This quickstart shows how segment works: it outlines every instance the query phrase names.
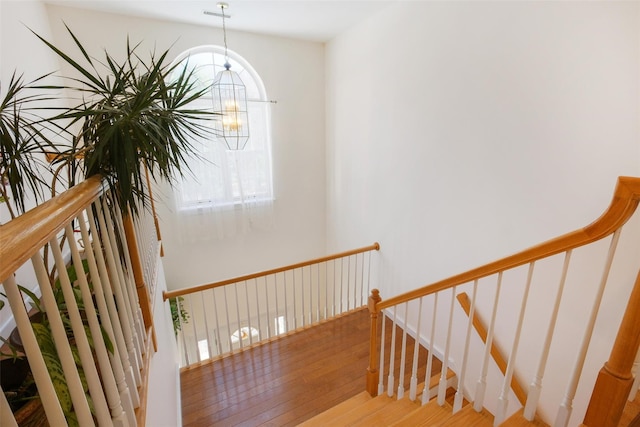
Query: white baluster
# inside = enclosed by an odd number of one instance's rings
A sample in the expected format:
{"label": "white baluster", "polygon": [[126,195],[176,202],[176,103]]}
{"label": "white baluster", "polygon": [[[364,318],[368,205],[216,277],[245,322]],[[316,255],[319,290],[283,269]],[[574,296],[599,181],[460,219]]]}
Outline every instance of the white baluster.
{"label": "white baluster", "polygon": [[416,335],[416,339],[414,347],[413,357],[412,364],[412,372],[410,382],[410,400],[415,402],[417,393],[417,384],[418,380],[417,373],[419,353],[421,330],[421,325],[423,297],[422,296],[419,300],[418,314]]}
{"label": "white baluster", "polygon": [[[36,383],[46,416],[50,425],[66,425],[66,420],[47,368],[43,358],[30,322],[22,296],[12,274],[3,283],[8,302],[23,344],[24,350],[28,360],[32,374]],[[47,283],[40,288],[50,287],[47,279]]]}
{"label": "white baluster", "polygon": [[294,330],[297,329],[297,307],[296,288],[296,277],[295,279],[296,273],[295,275],[296,271],[295,268],[292,272],[293,292],[293,316]]}
{"label": "white baluster", "polygon": [[[141,326],[139,322],[139,318],[136,313],[138,305],[133,303],[130,297],[130,293],[135,287],[135,281],[129,273],[131,269],[125,275],[125,270],[120,258],[120,246],[118,245],[115,232],[117,224],[117,219],[120,212],[118,207],[110,209],[106,196],[103,200],[103,211],[107,227],[107,231],[115,259],[114,263],[114,267],[118,274],[120,287],[116,287],[116,299],[119,293],[125,308],[131,329],[133,351],[139,368],[136,374],[136,380],[139,387],[142,379],[140,374],[142,365],[142,355],[144,347],[144,333],[139,333]],[[121,227],[118,231],[122,242],[122,250],[126,249],[126,242],[123,230]],[[125,262],[129,258],[125,256]]]}
{"label": "white baluster", "polygon": [[501,393],[498,399],[498,407],[495,414],[494,423],[496,427],[505,420],[509,401],[508,400],[508,395],[511,388],[511,384],[513,376],[514,368],[520,337],[523,322],[531,283],[534,269],[535,261],[529,264],[528,276],[523,294],[516,330],[509,358],[502,387]]}
{"label": "white baluster", "polygon": [[253,279],[255,290],[256,304],[256,308],[258,332],[259,336],[258,335],[258,339],[260,342],[263,338],[263,336],[261,324],[261,314],[259,298],[258,293],[257,278]]}
{"label": "white baluster", "polygon": [[328,288],[329,288],[328,266],[328,261],[323,263],[324,265],[324,272],[325,282],[324,286],[325,290],[324,311],[324,319],[328,319],[329,294]]}
{"label": "white baluster", "polygon": [[243,349],[242,322],[240,316],[239,303],[238,288],[239,284],[237,282],[233,284],[233,285],[235,296],[236,314],[238,337],[240,348],[241,349]]}
{"label": "white baluster", "polygon": [[99,203],[95,203],[98,208],[98,220],[100,225],[100,229],[103,234],[103,242],[112,285],[111,290],[115,296],[118,309],[117,312],[119,316],[125,341],[129,361],[132,366],[136,387],[140,386],[142,381],[140,373],[140,368],[141,360],[134,346],[135,331],[131,313],[131,309],[125,299],[123,289],[126,285],[123,281],[120,262],[116,261],[117,247],[113,233],[113,224],[106,219],[108,211],[102,208]]}
{"label": "white baluster", "polygon": [[267,321],[267,326],[268,338],[271,338],[271,321],[270,316],[271,316],[269,308],[269,304],[268,291],[267,280],[265,276],[265,287],[264,285],[265,291],[265,301],[266,305]]}
{"label": "white baluster", "polygon": [[445,352],[443,358],[440,379],[438,389],[438,397],[437,399],[438,405],[443,406],[445,402],[447,387],[447,374],[449,362],[449,355],[453,321],[453,313],[455,298],[456,287],[454,286],[451,290],[451,296],[449,312],[449,317],[447,331],[447,335],[445,347]]}
{"label": "white baluster", "polygon": [[381,312],[382,319],[381,330],[380,352],[380,356],[379,361],[380,361],[379,372],[378,395],[381,395],[384,391],[384,364],[385,334],[386,330],[385,329],[386,316],[384,312]]}
{"label": "white baluster", "polygon": [[185,362],[186,366],[190,366],[191,362],[189,356],[189,348],[186,341],[185,332],[185,326],[181,314],[183,310],[186,311],[186,308],[183,307],[183,304],[179,297],[175,297],[178,313],[178,319],[180,326],[180,334]]}
{"label": "white baluster", "polygon": [[208,311],[206,308],[204,295],[204,291],[202,291],[197,293],[202,307],[204,322],[205,329],[205,333],[209,358],[214,358],[214,353],[212,350],[211,341],[211,337],[209,327],[209,322],[207,316]]}
{"label": "white baluster", "polygon": [[313,267],[309,266],[309,306],[308,310],[309,320],[309,324],[313,324],[313,315],[312,317],[313,309],[313,293],[312,286],[313,288],[312,272],[312,268]]}
{"label": "white baluster", "polygon": [[[251,318],[251,312],[249,304],[249,293],[248,284],[246,280],[244,281],[245,287],[245,297],[246,307],[247,319],[249,331],[249,345],[252,346],[253,344],[253,338]],[[286,288],[286,282],[285,284],[285,290]],[[288,323],[288,319],[287,317],[287,321]],[[288,328],[288,324],[287,322],[287,326]]]}
{"label": "white baluster", "polygon": [[[104,297],[109,314],[115,338],[116,348],[124,371],[126,386],[124,389],[122,383],[118,384],[121,395],[122,402],[127,405],[126,392],[127,389],[132,403],[134,407],[139,407],[140,401],[134,371],[133,361],[130,360],[127,348],[125,334],[121,316],[116,306],[114,293],[113,291],[114,283],[117,279],[117,275],[110,276],[104,254],[108,245],[110,245],[106,236],[100,234],[96,225],[94,216],[91,212],[91,210],[87,210],[90,230],[93,237],[93,250],[97,263],[99,274],[103,289]],[[105,226],[101,213],[101,208],[100,203],[96,201],[94,206],[101,229],[104,230]],[[104,237],[104,251],[101,237]],[[125,409],[129,415],[128,408]]]}
{"label": "white baluster", "polygon": [[[274,274],[274,284],[275,304],[275,313],[276,311],[275,318],[277,319],[279,316],[280,310],[279,312],[278,285],[277,278]],[[277,330],[276,331],[277,335],[280,335],[281,333],[279,326],[279,323],[276,323],[277,327],[276,325]]]}
{"label": "white baluster", "polygon": [[[131,308],[131,314],[134,321],[135,328],[138,345],[139,353],[142,354],[146,351],[145,340],[146,342],[146,332],[143,319],[136,287],[137,285],[133,273],[133,268],[129,251],[126,234],[124,230],[123,218],[119,208],[116,206],[112,208],[113,216],[115,220],[114,225],[117,226],[118,233],[122,242],[122,246],[123,258],[126,265],[126,269],[121,266],[123,277],[125,277],[125,269],[126,271],[126,281],[129,285],[125,287],[128,302]],[[147,255],[147,261],[142,265],[148,267],[150,259]],[[154,285],[151,281],[145,281],[148,286]],[[138,242],[142,241],[146,241],[146,239],[139,239]],[[147,279],[150,275],[147,270]]]}
{"label": "white baluster", "polygon": [[491,350],[492,345],[496,314],[497,312],[503,273],[499,271],[491,319],[487,335],[481,375],[477,383],[476,392],[474,398],[474,410],[477,412],[481,412],[483,407],[485,391],[486,389],[486,379]]}
{"label": "white baluster", "polygon": [[[223,354],[222,343],[219,333],[220,329],[218,315],[219,311],[216,299],[215,294],[217,288],[212,288],[211,293],[212,297],[211,298],[213,305],[212,304],[214,314],[215,330],[214,337],[216,340],[216,356]],[[204,294],[203,297],[204,299]]]}
{"label": "white baluster", "polygon": [[438,299],[438,293],[434,293],[434,297],[433,310],[429,343],[428,348],[427,364],[425,374],[425,386],[422,393],[421,404],[424,405],[431,399],[430,390],[430,380],[432,376],[433,354],[434,344],[436,325],[436,319]]}
{"label": "white baluster", "polygon": [[290,331],[289,325],[288,306],[288,290],[286,276],[286,272],[287,271],[283,272],[284,293],[284,297],[285,319],[285,329],[287,333]]}
{"label": "white baluster", "polygon": [[316,310],[317,322],[320,322],[321,318],[320,317],[321,294],[320,283],[320,264],[316,264],[317,272],[317,301]]}
{"label": "white baluster", "polygon": [[333,260],[333,287],[332,308],[332,315],[335,316],[336,314],[337,305],[336,301],[337,291],[337,278],[336,273],[337,267],[336,269],[337,260]]}
{"label": "white baluster", "polygon": [[[105,299],[102,281],[95,255],[90,243],[91,239],[87,228],[87,224],[80,216],[79,223],[82,239],[85,244],[85,252],[93,289],[93,294],[96,300],[103,330],[111,342],[113,349],[113,354],[107,354],[109,364],[100,359],[99,365],[101,369],[107,397],[114,425],[120,426],[135,425],[135,416],[133,404],[126,382],[124,371],[118,351],[114,329]],[[92,215],[89,209],[86,212],[88,216]]]}
{"label": "white baluster", "polygon": [[549,351],[556,323],[567,275],[571,257],[572,251],[570,250],[565,253],[563,268],[550,320],[542,350],[538,367],[535,376],[530,385],[526,403],[523,413],[523,417],[529,421],[533,421],[541,392],[542,380],[546,367],[546,363],[548,359]]}
{"label": "white baluster", "polygon": [[[32,263],[37,280],[42,293],[41,300],[48,318],[53,340],[56,345],[56,351],[63,369],[68,387],[75,405],[77,401],[80,413],[76,413],[79,419],[82,415],[83,420],[92,420],[87,401],[70,346],[69,341],[50,282],[48,274],[40,254],[35,254],[32,258]],[[54,239],[53,244],[59,251],[58,242]]]}
{"label": "white baluster", "polygon": [[[65,261],[56,237],[49,241],[57,270],[60,283],[77,348],[82,364],[92,399],[97,401],[96,412],[100,406],[100,415],[99,422],[106,423],[107,418],[110,422],[110,416],[108,412],[106,402],[98,376],[84,326],[67,272]],[[85,422],[93,423],[87,400],[83,389],[74,391],[80,394],[75,396],[68,376],[76,377],[77,369],[70,350],[67,354],[66,349],[58,353],[69,384],[75,411],[81,424]],[[57,347],[66,348],[67,337],[62,338],[58,335],[53,337]],[[57,308],[45,299],[45,307],[49,307],[48,311],[51,315]],[[78,276],[83,274],[82,263],[76,266]],[[49,291],[41,284],[43,295]],[[87,305],[92,304],[90,299]],[[70,236],[73,240],[73,232]]]}
{"label": "white baluster", "polygon": [[[351,295],[350,288],[350,283],[351,263],[351,256],[348,257],[347,268],[347,311],[351,309],[351,303],[350,299]],[[355,303],[354,301],[354,305],[355,307]]]}
{"label": "white baluster", "polygon": [[198,334],[195,317],[195,312],[193,308],[193,303],[192,299],[194,296],[194,294],[189,294],[184,297],[187,302],[189,310],[192,314],[190,323],[192,328],[194,339],[193,348],[195,352],[196,356],[196,361],[201,363],[201,357],[199,349]]}
{"label": "white baluster", "polygon": [[[369,251],[368,254],[368,265],[367,284],[367,291],[366,295],[369,295],[371,291],[371,251]],[[366,297],[365,300],[366,302]]]}
{"label": "white baluster", "polygon": [[225,309],[227,328],[227,334],[229,345],[229,352],[232,352],[233,350],[232,334],[231,329],[229,313],[229,306],[227,294],[227,286],[222,286],[224,298]]}
{"label": "white baluster", "polygon": [[397,394],[397,399],[402,399],[404,395],[404,379],[406,356],[406,344],[407,340],[408,318],[408,301],[405,304],[405,317],[403,331],[403,335],[401,347],[401,356],[399,376]]}
{"label": "white baluster", "polygon": [[[79,252],[72,227],[69,223],[65,228],[67,239],[84,305],[84,310],[91,333],[96,358],[102,374],[99,378],[96,366],[93,362],[92,353],[87,340],[87,347],[84,351],[83,365],[99,425],[113,425],[109,408],[113,404],[118,405],[117,416],[123,420],[124,415],[118,394],[101,328],[93,302],[92,295],[83,266],[83,262]],[[109,406],[106,399],[105,391],[109,393]],[[85,219],[80,216],[76,218],[79,223]],[[80,332],[86,337],[83,328]],[[73,298],[73,293],[70,287],[71,296]],[[78,317],[81,323],[80,315],[78,312]],[[100,378],[104,384],[104,391]],[[73,302],[75,306],[75,297]]]}
{"label": "white baluster", "polygon": [[360,302],[359,306],[361,307],[365,305],[366,305],[364,301],[365,296],[364,291],[364,274],[365,256],[363,253],[362,255],[361,271],[360,278]]}
{"label": "white baluster", "polygon": [[389,397],[393,397],[393,391],[395,382],[394,375],[395,349],[395,345],[397,321],[397,304],[393,309],[393,314],[392,333],[390,351],[389,373],[388,378],[388,390],[387,392]]}
{"label": "white baluster", "polygon": [[554,427],[566,427],[571,416],[573,399],[574,399],[579,379],[581,375],[590,341],[604,291],[619,239],[620,235],[620,228],[613,234],[607,258],[602,276],[594,302],[578,354],[577,358],[565,395],[558,411]]}
{"label": "white baluster", "polygon": [[0,424],[4,427],[19,427],[14,417],[10,406],[6,398],[4,391],[0,387]]}
{"label": "white baluster", "polygon": [[305,294],[304,290],[305,284],[304,267],[302,267],[301,270],[301,282],[302,280],[301,287],[301,309],[302,327],[306,326],[305,325],[305,317],[306,319],[305,310]]}
{"label": "white baluster", "polygon": [[464,396],[464,387],[468,360],[470,339],[471,333],[473,326],[473,320],[475,313],[475,305],[478,282],[476,278],[473,285],[473,289],[466,334],[465,341],[462,363],[459,376],[457,389],[454,400],[453,413],[458,412],[462,407]]}
{"label": "white baluster", "polygon": [[344,298],[343,287],[344,266],[344,258],[341,258],[340,280],[340,313],[344,313],[343,306],[343,302]]}

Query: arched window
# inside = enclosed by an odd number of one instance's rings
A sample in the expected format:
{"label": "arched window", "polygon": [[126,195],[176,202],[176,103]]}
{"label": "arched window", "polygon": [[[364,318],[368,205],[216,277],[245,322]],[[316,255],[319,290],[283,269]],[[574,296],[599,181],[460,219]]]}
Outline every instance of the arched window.
{"label": "arched window", "polygon": [[[221,210],[233,210],[237,212],[247,212],[247,208],[270,204],[273,199],[271,161],[270,114],[266,91],[260,78],[248,62],[232,51],[228,51],[228,60],[231,65],[231,70],[238,73],[246,87],[248,107],[250,138],[243,151],[228,150],[224,142],[217,139],[213,133],[206,138],[202,138],[192,141],[197,151],[197,156],[187,159],[191,172],[177,182],[176,203],[179,212],[196,211],[201,214]],[[209,88],[216,74],[224,68],[225,59],[223,46],[200,46],[186,51],[179,55],[174,62],[180,64],[176,68],[176,74],[184,69],[193,70],[198,88]],[[193,103],[193,108],[213,109],[213,102],[210,91],[208,96],[203,97]],[[212,120],[204,125],[212,128]]]}

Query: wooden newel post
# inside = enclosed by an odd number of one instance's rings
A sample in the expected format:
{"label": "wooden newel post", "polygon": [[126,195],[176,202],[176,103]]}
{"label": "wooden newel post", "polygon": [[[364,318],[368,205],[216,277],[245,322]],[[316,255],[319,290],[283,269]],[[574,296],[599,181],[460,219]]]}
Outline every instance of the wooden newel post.
{"label": "wooden newel post", "polygon": [[632,369],[640,344],[640,270],[632,291],[609,359],[599,373],[584,420],[583,425],[590,427],[617,427],[622,414],[634,380],[632,373]]}
{"label": "wooden newel post", "polygon": [[147,331],[151,328],[152,337],[154,348],[157,352],[157,343],[155,331],[153,325],[152,306],[149,297],[149,292],[145,283],[142,269],[142,265],[139,252],[133,220],[130,214],[123,215],[123,223],[127,245],[131,261],[136,288],[145,328]]}
{"label": "wooden newel post", "polygon": [[377,396],[377,391],[379,378],[378,365],[378,315],[379,311],[377,305],[381,300],[378,289],[373,289],[368,299],[368,307],[371,319],[370,336],[370,350],[369,365],[367,369],[367,381],[366,388],[368,393],[373,397]]}

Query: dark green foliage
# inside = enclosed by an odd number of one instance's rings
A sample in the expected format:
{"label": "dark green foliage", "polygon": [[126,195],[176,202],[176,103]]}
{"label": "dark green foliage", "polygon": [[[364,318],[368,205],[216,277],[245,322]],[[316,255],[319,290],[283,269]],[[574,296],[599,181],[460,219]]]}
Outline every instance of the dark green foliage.
{"label": "dark green foliage", "polygon": [[[78,77],[69,78],[65,88],[78,95],[79,103],[63,111],[51,120],[67,122],[67,129],[79,124],[82,130],[73,138],[71,148],[63,152],[62,161],[73,162],[82,157],[84,177],[101,174],[111,178],[110,182],[122,209],[128,206],[136,213],[136,202],[145,200],[145,177],[140,165],[146,166],[154,179],[181,176],[186,165],[185,159],[193,150],[191,141],[194,136],[204,136],[208,131],[200,119],[211,118],[212,112],[190,108],[189,104],[204,94],[207,89],[195,90],[191,72],[186,68],[177,68],[179,64],[170,66],[165,64],[169,50],[157,56],[152,53],[150,59],[145,63],[136,52],[138,45],[132,47],[127,39],[126,57],[120,64],[106,51],[103,63],[92,59],[71,30],[67,27],[69,34],[73,39],[82,60],[76,60],[36,34],[39,38],[78,73]],[[99,72],[97,65],[106,66],[106,71]]]}

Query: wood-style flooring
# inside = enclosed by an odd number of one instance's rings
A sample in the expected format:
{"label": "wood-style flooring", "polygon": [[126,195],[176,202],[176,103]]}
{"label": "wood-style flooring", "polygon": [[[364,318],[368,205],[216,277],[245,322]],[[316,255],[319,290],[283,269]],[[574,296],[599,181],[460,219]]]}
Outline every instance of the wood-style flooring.
{"label": "wood-style flooring", "polygon": [[[366,369],[368,364],[370,325],[368,310],[363,309],[271,342],[207,364],[184,370],[181,374],[181,387],[183,422],[184,427],[223,426],[294,426],[365,390]],[[403,336],[398,333],[395,369],[395,378],[399,377],[399,345]],[[411,356],[407,356],[405,373],[405,385],[409,384]],[[412,356],[414,341],[408,336],[407,354]],[[391,322],[387,322],[386,342],[391,340]],[[427,355],[426,350],[420,346],[420,360],[425,363]],[[440,362],[434,359],[434,374],[440,371]],[[423,367],[418,377],[422,383],[425,374]]]}

